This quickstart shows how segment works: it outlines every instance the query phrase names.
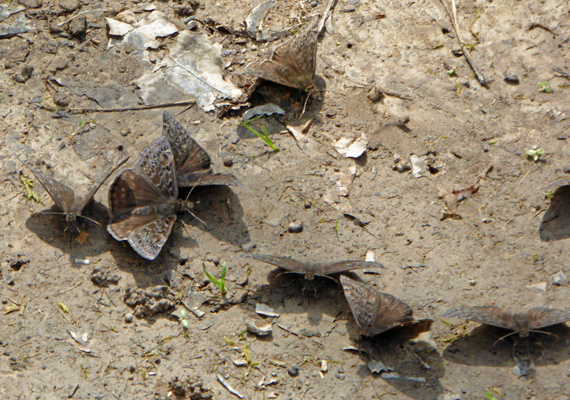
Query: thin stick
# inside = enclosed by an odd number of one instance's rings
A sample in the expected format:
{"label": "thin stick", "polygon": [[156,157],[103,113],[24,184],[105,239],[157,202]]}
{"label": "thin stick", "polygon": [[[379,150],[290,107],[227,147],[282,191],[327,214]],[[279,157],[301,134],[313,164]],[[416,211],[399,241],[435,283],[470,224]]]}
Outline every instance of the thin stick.
{"label": "thin stick", "polygon": [[148,105],[135,107],[117,108],[73,108],[68,110],[72,114],[77,114],[93,112],[115,112],[138,111],[161,108],[174,107],[188,105],[194,105],[196,100],[185,100],[183,101],[153,105]]}
{"label": "thin stick", "polygon": [[487,87],[491,82],[481,73],[480,73],[471,59],[466,49],[463,41],[460,36],[459,29],[457,23],[457,14],[456,9],[455,0],[451,0],[452,5],[453,15],[449,10],[444,1],[445,0],[440,0],[440,1],[452,23],[452,26],[455,32],[456,38],[463,52],[463,54],[467,62],[474,73],[478,81],[482,86]]}

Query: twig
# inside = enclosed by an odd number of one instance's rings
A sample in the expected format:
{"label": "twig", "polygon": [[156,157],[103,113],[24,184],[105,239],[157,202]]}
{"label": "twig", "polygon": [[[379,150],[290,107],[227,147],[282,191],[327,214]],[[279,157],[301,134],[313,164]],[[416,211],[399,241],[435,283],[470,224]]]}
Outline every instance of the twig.
{"label": "twig", "polygon": [[322,30],[329,15],[334,7],[336,3],[336,0],[329,0],[329,2],[326,7],[320,20],[318,26],[318,32],[320,33]]}
{"label": "twig", "polygon": [[457,23],[457,16],[455,0],[451,0],[452,5],[453,15],[449,10],[444,1],[445,0],[440,0],[447,14],[450,19],[458,42],[463,52],[463,54],[467,62],[474,73],[478,81],[482,86],[487,87],[491,82],[480,72],[478,70],[473,62],[470,57],[463,41],[460,36],[459,29]]}
{"label": "twig", "polygon": [[236,396],[241,399],[242,399],[245,397],[242,395],[230,386],[229,385],[223,378],[221,375],[217,374],[216,376],[217,380],[221,383],[224,388],[226,389],[232,394]]}
{"label": "twig", "polygon": [[68,111],[72,114],[78,114],[92,112],[116,112],[137,111],[153,109],[171,107],[181,106],[186,105],[191,105],[195,104],[195,100],[186,100],[177,102],[166,103],[155,105],[148,105],[135,107],[119,108],[73,108]]}
{"label": "twig", "polygon": [[570,79],[570,74],[566,72],[559,68],[553,68],[554,71],[560,74],[567,79]]}
{"label": "twig", "polygon": [[58,26],[61,26],[71,21],[77,17],[84,14],[96,12],[106,12],[109,10],[105,8],[103,9],[99,9],[82,11],[78,13],[72,17],[58,24]]}

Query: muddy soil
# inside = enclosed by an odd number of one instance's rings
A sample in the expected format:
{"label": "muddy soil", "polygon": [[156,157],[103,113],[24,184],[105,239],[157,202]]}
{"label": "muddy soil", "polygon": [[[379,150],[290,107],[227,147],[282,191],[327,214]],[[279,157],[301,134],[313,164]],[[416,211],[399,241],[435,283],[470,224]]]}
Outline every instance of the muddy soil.
{"label": "muddy soil", "polygon": [[[246,399],[567,399],[570,395],[570,333],[563,327],[525,339],[513,335],[494,344],[506,331],[439,316],[455,306],[492,305],[515,311],[538,306],[566,308],[570,292],[561,274],[570,275],[569,187],[542,188],[543,183],[570,176],[570,87],[570,3],[561,0],[479,1],[457,2],[457,26],[472,62],[489,84],[481,85],[464,57],[448,13],[440,1],[386,2],[339,0],[318,42],[316,75],[324,91],[307,99],[306,93],[263,82],[247,100],[254,79],[232,74],[285,39],[302,23],[323,14],[327,2],[276,0],[262,23],[264,32],[285,34],[273,42],[257,41],[245,34],[245,20],[257,3],[249,1],[164,1],[20,0],[0,5],[0,164],[2,171],[0,246],[1,256],[0,397],[4,399],[164,399],[235,399],[221,380]],[[173,114],[212,157],[214,172],[234,174],[244,187],[196,187],[189,195],[193,213],[182,213],[156,261],[143,260],[124,242],[115,241],[106,231],[108,189],[116,174],[96,193],[94,204],[84,213],[103,227],[83,220],[80,240],[66,233],[63,216],[36,214],[41,211],[55,211],[52,200],[23,163],[27,163],[84,194],[126,155],[131,168],[142,149],[161,135],[163,109]],[[433,318],[432,329],[411,340],[396,332],[364,343],[339,285],[331,279],[283,274],[267,281],[273,267],[248,257],[253,252],[316,261],[374,258],[387,267],[379,273],[356,272],[362,279],[410,304],[417,319]],[[153,91],[143,91],[140,77],[163,69],[183,34],[201,34],[221,55],[224,79],[243,91],[242,98],[224,99],[218,92],[211,112],[201,104],[133,110],[138,107],[189,100],[191,96],[146,79]],[[133,24],[160,10],[176,31],[156,38],[155,48],[141,50],[140,42],[113,44],[108,20],[127,10]],[[263,118],[251,126],[265,126],[279,153],[239,124],[246,109],[270,102],[280,105],[286,114]],[[365,134],[366,152],[356,159],[343,157],[332,145],[340,138],[356,139]],[[227,266],[226,296],[204,276],[203,267],[219,278],[223,263]],[[248,321],[257,326],[271,324],[271,334],[263,337],[245,330]],[[300,127],[312,119],[312,124],[298,143],[285,125]],[[32,178],[35,202],[22,182]],[[273,316],[258,314],[260,305],[270,309]],[[114,112],[76,110],[124,109]]]}

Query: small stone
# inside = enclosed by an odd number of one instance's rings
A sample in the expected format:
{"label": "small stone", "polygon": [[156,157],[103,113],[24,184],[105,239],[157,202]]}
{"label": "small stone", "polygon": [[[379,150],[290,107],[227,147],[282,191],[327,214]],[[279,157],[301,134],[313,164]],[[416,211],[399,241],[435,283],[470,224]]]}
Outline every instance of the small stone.
{"label": "small stone", "polygon": [[129,372],[133,373],[136,372],[136,367],[135,365],[131,365],[129,368]]}
{"label": "small stone", "polygon": [[133,314],[129,313],[125,315],[125,322],[127,323],[131,323],[134,319]]}
{"label": "small stone", "polygon": [[24,65],[22,69],[20,74],[17,74],[14,78],[16,82],[20,83],[24,83],[32,76],[33,72],[33,68],[32,66]]}
{"label": "small stone", "polygon": [[368,98],[374,103],[376,103],[382,101],[385,97],[385,95],[381,87],[375,85],[370,91],[368,94]]}
{"label": "small stone", "polygon": [[19,0],[18,2],[23,5],[29,8],[40,8],[42,5],[42,1],[40,0]]}
{"label": "small stone", "polygon": [[512,74],[508,72],[505,72],[505,76],[504,81],[509,84],[514,85],[516,85],[520,83],[518,76],[516,74]]}
{"label": "small stone", "polygon": [[68,13],[70,13],[74,11],[79,7],[79,3],[78,0],[60,0],[59,4],[62,9],[63,10]]}
{"label": "small stone", "polygon": [[290,223],[288,227],[288,232],[293,233],[299,233],[303,231],[303,223],[299,221],[294,221]]}
{"label": "small stone", "polygon": [[292,377],[294,377],[298,375],[299,373],[299,367],[295,365],[290,367],[287,370],[288,374]]}
{"label": "small stone", "polygon": [[49,27],[50,33],[55,34],[59,34],[63,32],[64,31],[62,27],[54,23],[55,24],[50,25],[50,29]]}
{"label": "small stone", "polygon": [[553,280],[553,284],[558,286],[562,286],[563,285],[567,282],[567,278],[565,274],[561,271],[554,276]]}
{"label": "small stone", "polygon": [[130,129],[123,129],[120,131],[120,135],[124,137],[125,137],[130,133]]}
{"label": "small stone", "polygon": [[85,15],[82,15],[76,18],[75,18],[69,22],[67,29],[68,33],[72,36],[78,38],[83,36],[86,34],[87,26],[86,19]]}
{"label": "small stone", "polygon": [[190,20],[187,24],[186,23],[188,30],[193,31],[197,31],[199,27],[199,23],[195,20]]}

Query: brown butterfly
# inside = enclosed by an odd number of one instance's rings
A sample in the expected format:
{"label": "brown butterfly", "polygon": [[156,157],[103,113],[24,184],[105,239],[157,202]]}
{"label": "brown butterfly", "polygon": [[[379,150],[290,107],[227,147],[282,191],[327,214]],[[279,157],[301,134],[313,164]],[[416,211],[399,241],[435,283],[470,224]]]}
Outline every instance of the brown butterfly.
{"label": "brown butterfly", "polygon": [[471,307],[461,307],[455,308],[442,315],[448,317],[460,318],[514,331],[513,333],[517,333],[522,337],[528,336],[530,332],[546,327],[563,323],[570,320],[570,309],[552,309],[540,307],[532,308],[526,312],[512,313],[495,306],[475,306]]}
{"label": "brown butterfly", "polygon": [[115,179],[109,191],[109,210],[111,217],[111,221],[107,228],[108,232],[118,241],[127,240],[133,249],[144,258],[153,260],[157,257],[170,234],[176,220],[176,213],[187,206],[187,202],[178,199],[178,190],[174,154],[166,137],[162,136],[145,148],[136,161],[134,169],[126,169]]}
{"label": "brown butterfly", "polygon": [[380,292],[369,284],[357,281],[342,275],[340,278],[344,293],[357,324],[364,336],[372,337],[381,333],[397,327],[413,323],[412,310],[408,305],[389,294]]}
{"label": "brown butterfly", "polygon": [[188,132],[172,115],[165,111],[163,114],[163,135],[168,139],[173,153],[176,166],[177,187],[188,187],[214,185],[224,185],[243,186],[239,180],[232,175],[226,174],[214,174],[210,168],[211,162],[210,158],[203,148],[198,145],[190,136]]}
{"label": "brown butterfly", "polygon": [[[38,170],[29,166],[28,167],[32,172],[40,183],[48,193],[56,205],[62,212],[66,219],[67,224],[66,231],[69,230],[73,233],[80,233],[77,218],[81,217],[94,223],[100,225],[98,222],[86,217],[81,214],[87,206],[93,199],[95,194],[108,178],[121,166],[129,159],[125,158],[118,165],[111,169],[109,173],[102,179],[100,183],[92,187],[85,197],[77,196],[74,190],[68,186],[54,179],[47,176]],[[47,211],[42,214],[52,214]]]}
{"label": "brown butterfly", "polygon": [[315,275],[326,276],[349,271],[354,269],[371,268],[384,268],[384,266],[377,262],[371,262],[356,260],[351,260],[332,262],[326,262],[316,263],[299,261],[291,258],[270,255],[252,254],[252,257],[257,260],[274,265],[291,272],[295,273],[304,274],[306,279],[314,279]]}
{"label": "brown butterfly", "polygon": [[274,49],[271,59],[260,62],[254,62],[237,73],[238,75],[247,74],[271,81],[290,87],[302,90],[308,91],[314,86],[314,82],[316,66],[317,40],[319,33],[317,26],[319,21],[317,17],[315,20],[307,24],[296,34],[289,40]]}

